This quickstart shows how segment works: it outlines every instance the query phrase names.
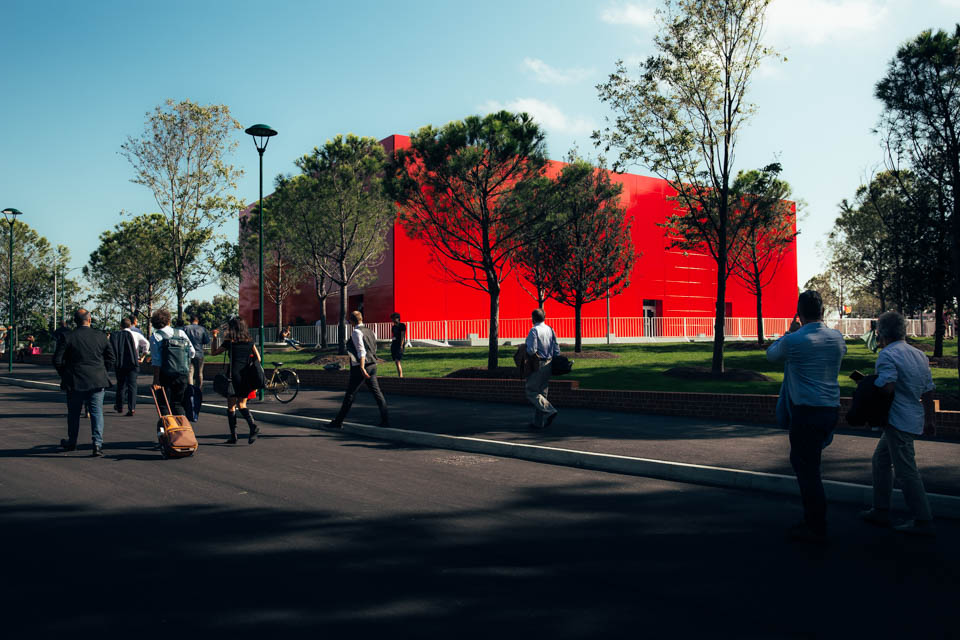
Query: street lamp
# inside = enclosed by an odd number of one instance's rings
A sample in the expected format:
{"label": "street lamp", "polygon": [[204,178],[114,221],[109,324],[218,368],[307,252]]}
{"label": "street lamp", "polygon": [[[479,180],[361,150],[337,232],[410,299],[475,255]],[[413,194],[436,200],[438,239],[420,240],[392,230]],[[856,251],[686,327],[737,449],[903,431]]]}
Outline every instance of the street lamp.
{"label": "street lamp", "polygon": [[[259,350],[262,359],[264,352],[264,276],[263,219],[262,203],[263,197],[263,155],[270,138],[277,135],[277,131],[264,124],[255,124],[244,131],[253,137],[254,143],[259,155],[259,230],[259,283],[258,287],[259,297],[259,327],[258,338]],[[262,400],[262,391],[258,391],[258,400]]]}
{"label": "street lamp", "polygon": [[13,280],[13,244],[14,224],[17,216],[23,213],[15,208],[10,207],[2,210],[2,213],[9,225],[9,302],[8,311],[9,315],[8,344],[9,359],[8,368],[9,373],[13,373],[13,337],[14,315]]}

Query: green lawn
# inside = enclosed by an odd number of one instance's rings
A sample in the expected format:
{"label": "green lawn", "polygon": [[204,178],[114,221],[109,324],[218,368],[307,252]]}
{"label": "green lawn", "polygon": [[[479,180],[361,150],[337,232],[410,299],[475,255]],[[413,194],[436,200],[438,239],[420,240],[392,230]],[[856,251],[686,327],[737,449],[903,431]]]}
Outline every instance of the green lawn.
{"label": "green lawn", "polygon": [[[771,378],[772,382],[727,382],[684,380],[663,375],[665,370],[679,366],[710,366],[712,351],[711,343],[670,343],[662,344],[585,346],[584,351],[599,350],[617,353],[621,357],[614,359],[578,359],[575,353],[564,351],[575,362],[573,372],[564,379],[578,380],[582,388],[777,394],[782,380],[782,367],[768,362],[763,351],[725,351],[725,367],[758,371]],[[472,348],[411,348],[406,351],[403,363],[405,375],[412,377],[441,377],[455,370],[471,367],[486,367],[486,347]],[[855,386],[848,376],[855,368],[867,374],[872,373],[876,355],[870,352],[861,340],[847,340],[848,352],[842,364],[840,383],[844,395],[851,394]],[[955,369],[931,368],[939,393],[957,394],[958,377]],[[309,352],[293,352],[280,354],[267,354],[266,361],[280,360],[292,368],[320,368],[305,363],[315,355]],[[513,367],[512,355],[514,347],[501,347],[500,366]],[[953,356],[957,355],[957,342],[948,340],[945,344],[944,355]],[[380,366],[380,376],[395,375],[392,361]],[[380,358],[389,358],[389,351],[383,348]],[[933,339],[922,339],[931,344]]]}

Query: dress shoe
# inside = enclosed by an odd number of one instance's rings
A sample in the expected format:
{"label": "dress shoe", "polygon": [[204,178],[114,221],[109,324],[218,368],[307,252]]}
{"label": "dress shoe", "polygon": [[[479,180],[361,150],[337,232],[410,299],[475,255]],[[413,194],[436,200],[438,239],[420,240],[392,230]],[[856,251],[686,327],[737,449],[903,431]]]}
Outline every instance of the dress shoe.
{"label": "dress shoe", "polygon": [[135,414],[135,410],[129,410],[125,415],[128,417],[134,416]]}
{"label": "dress shoe", "polygon": [[893,527],[895,531],[909,535],[928,537],[936,537],[936,532],[931,520],[907,520],[902,523]]}
{"label": "dress shoe", "polygon": [[892,525],[889,510],[871,508],[871,509],[859,512],[859,517],[864,521],[874,526],[889,527]]}
{"label": "dress shoe", "polygon": [[816,532],[807,523],[800,523],[790,528],[787,533],[789,539],[794,541],[805,542],[824,546],[827,542],[827,537],[825,533]]}
{"label": "dress shoe", "polygon": [[236,444],[238,441],[237,435],[234,433],[230,435],[230,436],[225,442],[225,444]]}
{"label": "dress shoe", "polygon": [[102,447],[97,445],[93,445],[93,450],[91,454],[91,457],[101,457],[104,455],[102,449]]}
{"label": "dress shoe", "polygon": [[117,414],[118,413],[122,413],[123,411],[122,407],[118,405],[117,404],[114,408]]}
{"label": "dress shoe", "polygon": [[60,447],[65,451],[76,451],[76,443],[71,444],[67,439],[60,439]]}

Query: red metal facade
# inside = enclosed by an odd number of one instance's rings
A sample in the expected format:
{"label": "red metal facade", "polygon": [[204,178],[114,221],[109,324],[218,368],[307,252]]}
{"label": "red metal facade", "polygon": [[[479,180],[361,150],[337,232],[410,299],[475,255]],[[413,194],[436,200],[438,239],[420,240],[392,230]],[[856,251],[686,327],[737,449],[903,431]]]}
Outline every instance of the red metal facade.
{"label": "red metal facade", "polygon": [[[612,174],[613,181],[623,184],[622,198],[632,225],[632,238],[638,254],[629,288],[611,299],[611,315],[615,317],[642,317],[645,303],[660,317],[713,317],[716,292],[716,266],[710,255],[666,249],[667,241],[659,225],[670,215],[672,204],[667,197],[673,192],[664,180],[630,174]],[[365,320],[373,322],[387,321],[391,312],[398,311],[405,320],[475,320],[489,317],[489,297],[484,293],[449,281],[433,261],[428,246],[408,237],[399,225],[395,225],[388,238],[389,246],[375,281],[362,290],[349,292],[348,309],[353,310],[362,303]],[[772,282],[763,292],[763,311],[766,318],[788,318],[794,315],[797,295],[797,260],[794,246],[789,248]],[[293,324],[298,317],[311,325],[319,316],[319,304],[312,281],[303,283],[299,294],[291,296],[284,304],[284,324]],[[500,318],[526,318],[536,303],[512,274],[503,285],[500,302]],[[735,278],[728,278],[726,301],[728,317],[756,317],[756,298]],[[257,278],[255,271],[243,273],[240,295],[240,310],[245,319],[256,326]],[[408,136],[393,135],[381,141],[388,152],[409,146]],[[573,309],[548,300],[545,311],[549,317],[573,316]],[[584,306],[583,317],[601,317],[606,315],[606,301],[598,301]],[[335,292],[327,302],[328,322],[335,322],[339,311],[339,297]],[[267,298],[265,321],[267,325],[276,324],[276,310]],[[548,171],[552,174],[558,173],[564,164],[551,161]]]}

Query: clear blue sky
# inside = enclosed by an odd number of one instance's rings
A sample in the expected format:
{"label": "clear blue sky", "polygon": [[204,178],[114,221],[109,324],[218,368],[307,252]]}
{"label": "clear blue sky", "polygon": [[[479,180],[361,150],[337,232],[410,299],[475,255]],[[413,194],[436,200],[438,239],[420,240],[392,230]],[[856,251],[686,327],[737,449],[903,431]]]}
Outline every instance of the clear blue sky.
{"label": "clear blue sky", "polygon": [[[52,241],[72,248],[72,266],[81,266],[97,245],[97,234],[117,223],[121,209],[136,214],[157,210],[148,189],[129,183],[133,170],[117,152],[126,137],[141,133],[146,113],[168,98],[226,104],[244,126],[263,121],[279,131],[265,155],[266,185],[277,173],[294,171],[293,160],[340,132],[383,137],[501,107],[529,110],[547,129],[550,156],[559,160],[575,142],[583,153],[594,153],[588,135],[607,115],[593,88],[612,70],[615,59],[638,60],[652,52],[654,0],[615,2],[489,0],[473,3],[430,1],[391,2],[225,1],[149,3],[137,0],[84,2],[37,0],[3,6],[3,53],[0,57],[3,135],[0,139],[0,206],[15,206],[27,214],[23,219]],[[799,237],[801,284],[822,268],[816,246],[830,229],[839,203],[883,160],[878,141],[870,132],[880,111],[871,91],[899,44],[927,28],[951,28],[960,17],[960,0],[773,0],[767,41],[789,57],[788,63],[767,65],[756,78],[752,97],[760,111],[741,138],[737,168],[755,168],[778,157],[797,197],[810,204]],[[258,169],[253,143],[242,135],[233,163],[246,171],[237,195],[248,202],[256,198]],[[211,285],[190,297],[209,297],[218,291]]]}

